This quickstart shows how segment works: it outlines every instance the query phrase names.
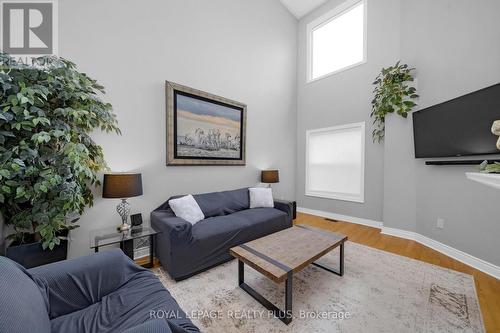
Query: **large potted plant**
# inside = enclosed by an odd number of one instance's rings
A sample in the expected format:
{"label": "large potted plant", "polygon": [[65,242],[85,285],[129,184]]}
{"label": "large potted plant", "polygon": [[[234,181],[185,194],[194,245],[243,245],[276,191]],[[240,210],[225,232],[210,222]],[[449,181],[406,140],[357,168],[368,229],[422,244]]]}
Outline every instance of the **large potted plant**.
{"label": "large potted plant", "polygon": [[75,222],[86,206],[92,205],[93,199],[91,188],[99,184],[97,173],[105,167],[102,148],[93,141],[89,134],[95,129],[120,133],[111,105],[102,101],[99,94],[104,93],[103,87],[85,74],[78,72],[75,65],[69,61],[55,57],[40,57],[35,65],[18,64],[10,55],[0,53],[0,212],[12,232],[7,238],[10,243],[6,249],[6,255],[27,267],[31,267],[67,258],[67,232],[77,226]]}

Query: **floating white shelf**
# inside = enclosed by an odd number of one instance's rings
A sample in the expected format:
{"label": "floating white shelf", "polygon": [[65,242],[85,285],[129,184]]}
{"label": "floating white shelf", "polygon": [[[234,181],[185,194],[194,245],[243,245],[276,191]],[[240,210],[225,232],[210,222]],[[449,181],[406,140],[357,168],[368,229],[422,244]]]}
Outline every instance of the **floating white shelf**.
{"label": "floating white shelf", "polygon": [[466,177],[471,180],[481,183],[485,185],[499,189],[500,189],[500,174],[493,174],[474,172],[468,172],[467,174],[466,172]]}

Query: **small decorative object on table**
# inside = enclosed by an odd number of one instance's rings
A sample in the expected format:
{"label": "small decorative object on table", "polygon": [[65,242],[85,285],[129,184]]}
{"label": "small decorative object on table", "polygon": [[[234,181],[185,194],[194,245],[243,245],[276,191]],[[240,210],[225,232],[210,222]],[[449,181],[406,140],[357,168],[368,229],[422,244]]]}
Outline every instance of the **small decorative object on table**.
{"label": "small decorative object on table", "polygon": [[500,163],[498,162],[494,162],[491,164],[489,164],[487,160],[484,160],[479,166],[479,171],[482,173],[500,173]]}
{"label": "small decorative object on table", "polygon": [[[493,122],[491,130],[494,135],[500,136],[500,120],[497,120]],[[496,144],[497,149],[499,149],[500,151],[500,137],[499,137]]]}
{"label": "small decorative object on table", "polygon": [[127,223],[130,210],[130,206],[126,199],[132,197],[143,195],[141,173],[117,173],[115,174],[104,174],[104,181],[102,197],[105,198],[117,198],[122,200],[120,204],[117,207],[117,211],[122,219],[122,223],[118,228],[118,230],[122,231],[130,229],[130,224]]}
{"label": "small decorative object on table", "polygon": [[[479,171],[483,173],[500,173],[500,164],[499,162],[495,162],[491,164],[489,164],[487,160],[484,160],[479,166]],[[495,120],[492,125],[491,132],[495,135],[500,136],[500,124],[500,120]],[[500,138],[499,136],[497,143],[496,142],[496,146],[500,151]]]}
{"label": "small decorative object on table", "polygon": [[143,223],[142,218],[142,214],[140,213],[136,214],[134,214],[130,216],[131,220],[131,225],[134,226],[138,226],[142,224]]}
{"label": "small decorative object on table", "polygon": [[261,182],[263,183],[267,183],[269,188],[271,185],[273,183],[278,183],[279,181],[279,171],[277,170],[262,170],[261,173]]}

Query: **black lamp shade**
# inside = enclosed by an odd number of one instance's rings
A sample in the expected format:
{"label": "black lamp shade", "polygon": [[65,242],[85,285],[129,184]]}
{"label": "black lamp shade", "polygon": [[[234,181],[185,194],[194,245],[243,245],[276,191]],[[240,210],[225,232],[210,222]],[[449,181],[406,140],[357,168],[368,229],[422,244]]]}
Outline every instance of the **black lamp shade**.
{"label": "black lamp shade", "polygon": [[120,198],[120,199],[132,197],[139,196],[143,194],[142,183],[142,178],[140,173],[117,173],[115,174],[104,174],[103,189],[102,197],[105,198]]}
{"label": "black lamp shade", "polygon": [[261,175],[261,182],[264,183],[278,183],[279,181],[279,171],[277,170],[262,170]]}

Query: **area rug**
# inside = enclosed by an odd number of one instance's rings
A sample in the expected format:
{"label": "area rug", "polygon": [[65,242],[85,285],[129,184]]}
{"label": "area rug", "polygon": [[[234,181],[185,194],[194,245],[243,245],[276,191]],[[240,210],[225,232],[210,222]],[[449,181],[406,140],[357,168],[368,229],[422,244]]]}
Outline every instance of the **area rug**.
{"label": "area rug", "polygon": [[[155,273],[196,325],[204,332],[416,332],[485,332],[472,276],[350,242],[345,244],[345,275],[341,277],[311,265],[293,276],[293,320],[288,326],[276,318],[237,285],[237,261],[234,260],[180,282],[174,282],[162,268],[154,269]],[[245,265],[245,281],[278,306],[284,308],[284,283],[276,284]],[[318,261],[338,268],[338,248]]]}

